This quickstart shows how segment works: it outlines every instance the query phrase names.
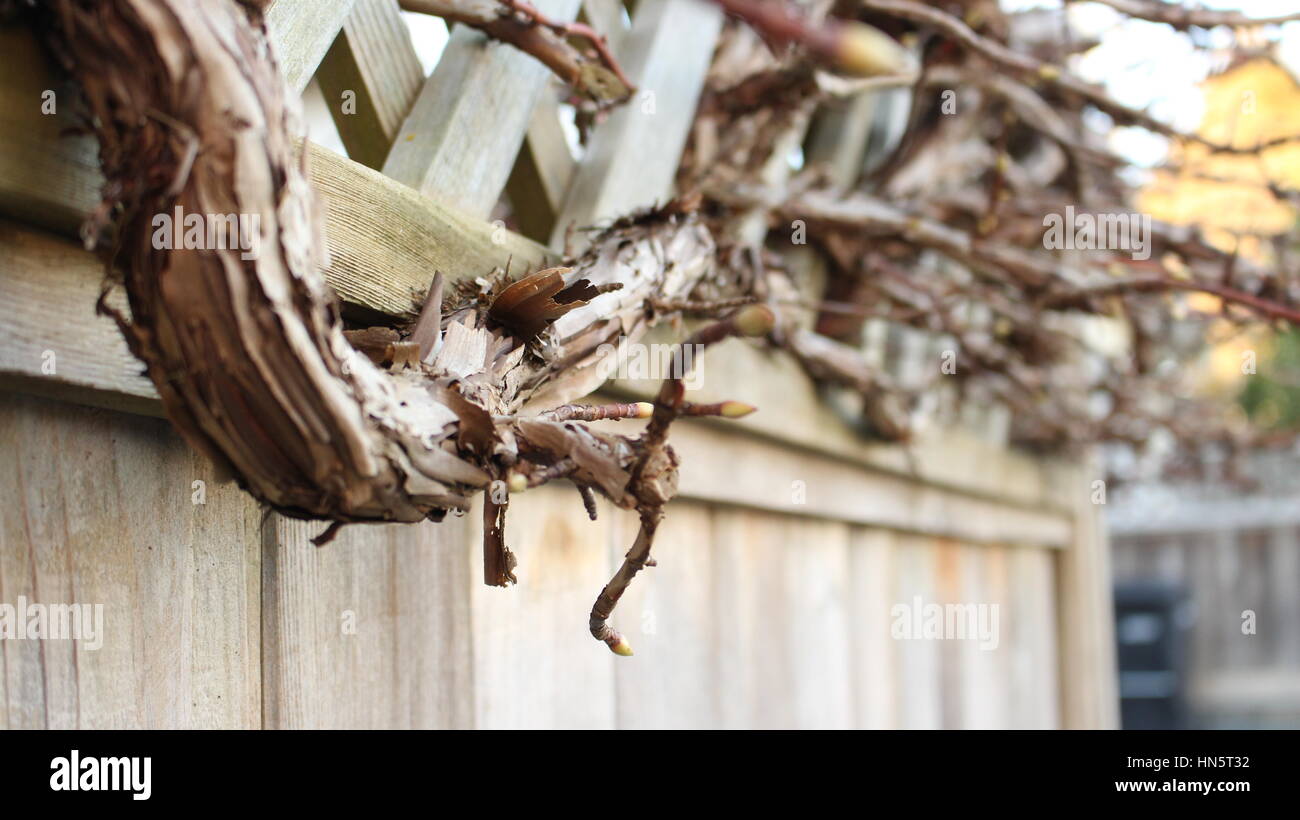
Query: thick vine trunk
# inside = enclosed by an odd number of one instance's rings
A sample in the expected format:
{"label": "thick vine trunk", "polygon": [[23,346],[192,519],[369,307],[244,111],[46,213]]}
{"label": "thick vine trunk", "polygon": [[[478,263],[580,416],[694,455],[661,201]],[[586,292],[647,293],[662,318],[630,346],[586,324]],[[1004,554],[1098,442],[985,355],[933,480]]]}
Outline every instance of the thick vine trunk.
{"label": "thick vine trunk", "polygon": [[[338,521],[411,521],[440,517],[518,462],[545,465],[576,456],[579,477],[628,507],[636,503],[624,492],[634,444],[558,422],[499,420],[531,399],[536,406],[570,400],[595,388],[602,378],[600,344],[644,331],[650,298],[683,298],[710,267],[713,246],[706,230],[680,214],[610,232],[563,277],[566,285],[587,279],[599,294],[547,324],[540,340],[524,340],[486,315],[492,299],[463,288],[436,320],[437,343],[413,369],[386,373],[348,343],[334,297],[317,271],[324,251],[321,214],[294,149],[292,111],[256,6],[222,0],[56,0],[45,14],[55,48],[82,87],[100,143],[106,182],[104,215],[116,215],[117,267],[124,272],[132,316],[123,329],[160,394],[169,419],[197,447],[228,467],[253,494],[289,515]],[[198,215],[205,240],[216,215],[233,215],[256,227],[252,242],[230,248],[159,248],[168,238],[185,245],[184,219],[169,233],[163,217]],[[447,271],[453,279],[488,275],[489,271]]]}

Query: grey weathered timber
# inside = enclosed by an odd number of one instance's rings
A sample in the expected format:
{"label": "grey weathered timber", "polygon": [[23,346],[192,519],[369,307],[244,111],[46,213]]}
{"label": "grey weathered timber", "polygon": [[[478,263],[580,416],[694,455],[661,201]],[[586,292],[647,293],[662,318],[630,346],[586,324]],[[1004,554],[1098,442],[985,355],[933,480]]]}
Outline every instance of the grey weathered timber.
{"label": "grey weathered timber", "polygon": [[691,0],[642,0],[621,45],[620,62],[638,90],[631,101],[613,112],[594,134],[585,157],[570,186],[551,237],[551,247],[562,248],[569,227],[582,227],[664,201],[669,194],[723,16],[714,5]]}
{"label": "grey weathered timber", "polygon": [[425,77],[396,0],[357,0],[342,29],[327,53],[316,75],[337,129],[350,158],[370,168],[381,168],[399,128],[414,102]]}
{"label": "grey weathered timber", "polygon": [[287,83],[291,90],[299,94],[305,89],[351,12],[356,0],[314,0],[309,5],[291,0],[275,0],[266,13],[266,25]]}
{"label": "grey weathered timber", "polygon": [[[548,69],[532,57],[507,45],[489,41],[482,32],[457,24],[436,69],[431,74],[401,128],[383,167],[384,173],[426,195],[478,217],[488,217],[504,189],[535,106],[551,75]],[[578,0],[538,0],[537,7],[551,18],[572,21],[578,9]]]}

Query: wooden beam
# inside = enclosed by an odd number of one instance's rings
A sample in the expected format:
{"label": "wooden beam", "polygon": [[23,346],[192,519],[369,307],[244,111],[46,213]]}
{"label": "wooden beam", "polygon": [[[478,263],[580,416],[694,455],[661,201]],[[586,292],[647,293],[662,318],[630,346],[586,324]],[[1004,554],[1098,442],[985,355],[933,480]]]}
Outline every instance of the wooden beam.
{"label": "wooden beam", "polygon": [[[132,355],[112,319],[93,313],[103,277],[103,265],[91,254],[66,240],[0,219],[0,379],[0,386],[130,412],[160,415],[161,409],[153,385],[143,374],[143,365]],[[122,298],[114,306],[125,309]]]}
{"label": "wooden beam", "polygon": [[[324,200],[327,218],[327,241],[333,265],[323,272],[344,302],[362,310],[398,315],[413,313],[412,297],[422,295],[436,269],[451,277],[482,275],[513,257],[517,266],[535,265],[547,258],[545,249],[525,238],[424,198],[409,188],[369,168],[308,143],[308,161],[313,181]],[[94,141],[84,137],[61,137],[62,132],[74,126],[70,90],[57,94],[57,114],[41,115],[42,90],[57,87],[29,31],[7,30],[0,32],[0,47],[16,59],[6,60],[0,70],[0,215],[72,236],[88,213],[98,206],[102,182]]]}
{"label": "wooden beam", "polygon": [[562,247],[568,227],[589,225],[668,198],[722,21],[722,14],[714,5],[693,0],[642,0],[622,45],[621,64],[639,90],[629,102],[615,110],[593,135],[588,151],[572,182],[551,238],[552,247]]}
{"label": "wooden beam", "polygon": [[[381,168],[398,130],[413,105],[424,78],[422,70],[397,0],[358,0],[340,33],[326,55],[316,75],[341,138],[351,159],[372,168]],[[350,91],[355,96],[349,101],[344,98]]]}
{"label": "wooden beam", "polygon": [[326,279],[346,303],[390,315],[411,315],[416,307],[413,296],[421,300],[435,271],[441,271],[451,279],[481,276],[513,259],[514,270],[537,265],[549,258],[545,249],[524,237],[429,199],[380,173],[311,144],[308,158],[313,182],[324,199],[327,210],[327,241],[333,262],[325,271]]}
{"label": "wooden beam", "polygon": [[1060,548],[1069,545],[1072,534],[1072,519],[1067,513],[1009,504],[1003,499],[982,498],[831,458],[811,455],[807,450],[754,437],[748,430],[689,423],[675,426],[671,442],[682,460],[679,496],[701,501],[849,523],[981,544]]}
{"label": "wooden beam", "polygon": [[1097,455],[1093,453],[1076,463],[1057,463],[1051,482],[1053,494],[1074,504],[1074,531],[1069,548],[1060,553],[1057,567],[1058,603],[1058,629],[1061,658],[1061,695],[1062,727],[1069,729],[1113,729],[1119,726],[1119,699],[1109,542],[1102,514],[1104,507],[1093,503],[1093,483],[1102,473]]}
{"label": "wooden beam", "polygon": [[[383,166],[384,173],[430,197],[479,217],[487,217],[500,197],[520,149],[534,107],[551,76],[549,70],[536,59],[507,44],[489,41],[485,34],[463,25],[456,25],[436,68],[423,87]],[[549,17],[566,21],[574,20],[579,0],[538,0],[537,7]]]}
{"label": "wooden beam", "polygon": [[314,0],[307,9],[303,3],[288,0],[276,0],[266,13],[266,26],[288,85],[298,95],[306,88],[331,46],[352,10],[355,0]]}
{"label": "wooden beam", "polygon": [[[0,212],[74,236],[86,215],[98,204],[102,183],[95,140],[88,135],[63,135],[77,125],[72,111],[78,91],[72,86],[58,80],[30,29],[12,26],[0,28],[0,49],[6,56],[0,63]],[[54,113],[47,113],[46,102],[54,106]]]}

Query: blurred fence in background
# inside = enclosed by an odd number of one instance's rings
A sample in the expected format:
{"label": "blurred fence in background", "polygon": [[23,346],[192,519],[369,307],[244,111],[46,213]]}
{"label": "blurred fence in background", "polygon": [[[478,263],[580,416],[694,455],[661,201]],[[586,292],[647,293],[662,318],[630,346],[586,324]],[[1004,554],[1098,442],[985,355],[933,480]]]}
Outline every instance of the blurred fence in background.
{"label": "blurred fence in background", "polygon": [[1180,682],[1190,725],[1212,727],[1300,727],[1300,527],[1300,492],[1293,477],[1300,471],[1300,457],[1288,452],[1255,455],[1241,471],[1249,486],[1224,480],[1162,485],[1140,485],[1115,492],[1106,512],[1111,533],[1115,579],[1121,590],[1138,585],[1162,590],[1176,614],[1171,625],[1177,632],[1156,634],[1136,626],[1127,630],[1122,616],[1117,624],[1121,648],[1121,679],[1144,698],[1159,698],[1168,690],[1147,687],[1123,670],[1124,643],[1174,641],[1183,644]]}

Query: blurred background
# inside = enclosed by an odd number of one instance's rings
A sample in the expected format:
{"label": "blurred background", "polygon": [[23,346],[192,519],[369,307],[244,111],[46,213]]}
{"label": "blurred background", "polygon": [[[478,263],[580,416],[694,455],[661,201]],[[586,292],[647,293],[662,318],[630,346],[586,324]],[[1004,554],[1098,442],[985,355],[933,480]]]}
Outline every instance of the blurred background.
{"label": "blurred background", "polygon": [[[1155,446],[1141,459],[1128,448],[1109,448],[1109,468],[1122,480],[1106,506],[1113,560],[1122,724],[1125,728],[1300,728],[1300,484],[1300,455],[1290,435],[1300,421],[1300,338],[1294,331],[1244,330],[1225,321],[1209,324],[1204,351],[1187,371],[1188,391],[1215,397],[1263,433],[1260,443],[1239,453],[1206,446],[1183,473],[1168,470],[1167,447]],[[1127,21],[1085,63],[1104,77],[1120,69],[1125,82],[1110,81],[1112,91],[1208,136],[1245,145],[1300,131],[1299,26],[1290,23],[1257,44],[1254,56],[1224,64],[1189,49],[1190,38],[1149,22]],[[1293,188],[1300,182],[1300,145],[1267,150],[1259,158],[1188,152],[1189,169],[1178,175],[1156,172],[1143,182],[1138,207],[1169,223],[1202,225],[1212,242],[1245,258],[1287,270],[1295,267],[1295,208],[1270,194],[1269,186]],[[1158,163],[1168,159],[1169,146],[1136,134],[1115,137],[1125,150]],[[1187,301],[1187,310],[1213,314],[1220,307],[1213,296],[1199,295]],[[1285,12],[1286,2],[1238,3],[1251,14]]]}

